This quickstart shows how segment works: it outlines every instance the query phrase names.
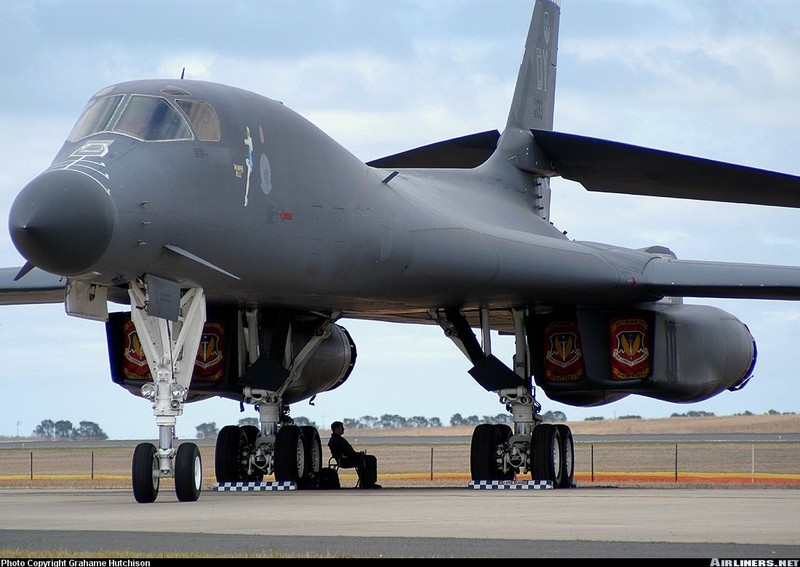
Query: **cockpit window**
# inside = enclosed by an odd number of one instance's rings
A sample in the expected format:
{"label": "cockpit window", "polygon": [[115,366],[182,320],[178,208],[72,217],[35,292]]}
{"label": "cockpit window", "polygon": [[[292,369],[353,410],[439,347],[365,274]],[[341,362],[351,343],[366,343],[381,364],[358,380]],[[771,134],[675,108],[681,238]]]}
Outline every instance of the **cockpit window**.
{"label": "cockpit window", "polygon": [[175,100],[179,107],[184,111],[190,122],[199,140],[212,141],[219,141],[221,134],[220,123],[214,110],[208,103],[200,101],[182,100]]}
{"label": "cockpit window", "polygon": [[69,135],[68,140],[73,142],[96,133],[112,131],[126,134],[145,141],[193,140],[195,134],[198,139],[208,141],[219,141],[221,137],[221,127],[216,113],[208,103],[202,101],[182,100],[175,101],[185,113],[191,123],[191,128],[182,114],[164,98],[150,95],[130,95],[125,103],[126,96],[121,94],[92,99],[87,105]]}
{"label": "cockpit window", "polygon": [[182,116],[163,98],[140,95],[132,95],[113,129],[115,131],[122,132],[146,141],[192,139],[192,133]]}
{"label": "cockpit window", "polygon": [[75,141],[79,139],[101,131],[108,130],[109,123],[122,99],[124,95],[119,95],[95,99],[89,102],[67,138],[70,141]]}

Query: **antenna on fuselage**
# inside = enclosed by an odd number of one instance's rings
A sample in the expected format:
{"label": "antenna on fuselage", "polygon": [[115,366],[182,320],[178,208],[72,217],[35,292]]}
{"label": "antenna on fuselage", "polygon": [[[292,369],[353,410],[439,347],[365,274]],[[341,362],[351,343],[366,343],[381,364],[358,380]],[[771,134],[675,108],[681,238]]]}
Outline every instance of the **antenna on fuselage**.
{"label": "antenna on fuselage", "polygon": [[181,75],[180,79],[183,80],[184,78],[185,71],[185,67],[183,67],[181,74]]}

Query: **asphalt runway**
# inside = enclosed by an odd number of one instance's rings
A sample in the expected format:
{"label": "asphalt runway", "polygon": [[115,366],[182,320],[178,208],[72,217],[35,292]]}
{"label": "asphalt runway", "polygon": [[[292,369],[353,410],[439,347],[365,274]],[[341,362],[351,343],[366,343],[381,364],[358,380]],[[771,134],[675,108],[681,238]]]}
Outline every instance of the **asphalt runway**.
{"label": "asphalt runway", "polygon": [[330,491],[217,492],[205,489],[197,503],[179,503],[170,487],[164,486],[154,504],[137,504],[128,489],[0,489],[0,549],[31,550],[92,553],[108,551],[121,558],[134,552],[158,558],[169,552],[240,556],[274,553],[294,557],[485,558],[669,558],[800,559],[800,491],[791,489],[623,488],[596,487],[550,490],[478,490],[467,488],[385,488],[381,490],[342,489]]}

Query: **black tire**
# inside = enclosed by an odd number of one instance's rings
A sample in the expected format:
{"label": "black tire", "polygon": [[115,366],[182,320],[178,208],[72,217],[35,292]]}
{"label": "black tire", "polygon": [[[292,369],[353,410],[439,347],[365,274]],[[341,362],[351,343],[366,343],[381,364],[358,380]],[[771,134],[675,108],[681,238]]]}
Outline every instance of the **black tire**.
{"label": "black tire", "polygon": [[138,444],[135,449],[132,460],[132,487],[135,500],[140,503],[151,503],[155,501],[158,493],[160,482],[160,467],[157,455],[157,448],[152,444],[147,442]]}
{"label": "black tire", "polygon": [[555,487],[560,487],[563,477],[562,453],[560,433],[558,428],[552,424],[542,423],[534,428],[531,445],[533,452],[533,463],[532,476],[533,480],[546,481],[551,481]]}
{"label": "black tire", "polygon": [[276,434],[274,471],[276,482],[294,482],[298,484],[305,471],[305,446],[303,433],[299,426],[293,425],[283,425]]}
{"label": "black tire", "polygon": [[198,447],[193,443],[182,443],[178,448],[175,458],[174,473],[175,489],[178,500],[182,502],[190,502],[197,501],[200,495],[202,484],[202,468],[201,455]]}
{"label": "black tire", "polygon": [[305,471],[297,487],[301,489],[315,489],[318,487],[320,471],[322,468],[322,445],[318,430],[312,426],[300,426],[304,438],[305,450]]}
{"label": "black tire", "polygon": [[260,433],[260,428],[256,426],[252,425],[242,425],[241,428],[245,435],[250,446],[254,446],[258,436]]}
{"label": "black tire", "polygon": [[497,447],[500,441],[500,433],[497,427],[493,424],[480,424],[474,429],[471,442],[470,451],[470,461],[471,477],[473,481],[488,480],[499,480],[499,472],[497,468],[496,455]]}
{"label": "black tire", "polygon": [[[261,431],[259,427],[252,425],[245,425],[240,427],[244,433],[247,440],[249,451],[254,451],[257,439]],[[249,475],[245,474],[247,482],[263,482],[264,472],[256,468],[254,473]],[[245,464],[246,469],[247,464]]]}
{"label": "black tire", "polygon": [[218,483],[247,481],[247,469],[249,453],[249,446],[246,434],[239,426],[230,425],[223,427],[218,434],[215,451],[215,475]]}
{"label": "black tire", "polygon": [[513,429],[507,424],[495,424],[495,428],[496,427],[500,436],[503,441],[508,441],[513,434]]}
{"label": "black tire", "polygon": [[561,439],[562,453],[562,466],[563,472],[560,488],[571,488],[574,484],[574,442],[571,430],[566,424],[555,424],[559,430]]}

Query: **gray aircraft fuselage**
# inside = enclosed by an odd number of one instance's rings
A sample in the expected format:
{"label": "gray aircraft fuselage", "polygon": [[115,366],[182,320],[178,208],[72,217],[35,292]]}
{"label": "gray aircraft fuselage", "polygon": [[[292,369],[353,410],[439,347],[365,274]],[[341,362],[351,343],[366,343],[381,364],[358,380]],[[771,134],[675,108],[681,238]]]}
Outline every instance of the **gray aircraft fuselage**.
{"label": "gray aircraft fuselage", "polygon": [[324,311],[336,309],[355,315],[407,312],[413,319],[426,310],[449,304],[495,306],[541,302],[582,302],[653,299],[643,288],[632,287],[653,255],[616,249],[618,260],[596,248],[570,241],[535,211],[531,191],[520,190],[515,167],[498,167],[494,159],[473,170],[388,170],[369,167],[302,117],[279,102],[235,88],[195,81],[148,80],[125,83],[103,90],[101,97],[144,95],[175,101],[207,101],[220,121],[220,140],[183,139],[146,141],[125,133],[102,131],[65,144],[50,168],[25,188],[14,204],[9,222],[15,243],[37,267],[74,278],[109,285],[134,279],[145,273],[204,288],[209,300],[246,305],[273,304]]}

